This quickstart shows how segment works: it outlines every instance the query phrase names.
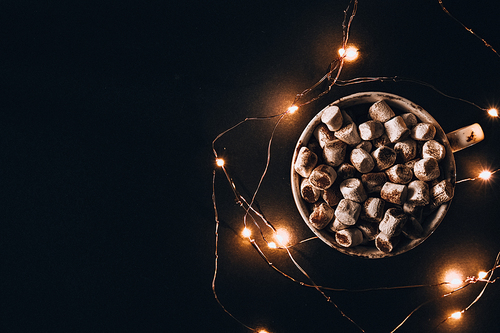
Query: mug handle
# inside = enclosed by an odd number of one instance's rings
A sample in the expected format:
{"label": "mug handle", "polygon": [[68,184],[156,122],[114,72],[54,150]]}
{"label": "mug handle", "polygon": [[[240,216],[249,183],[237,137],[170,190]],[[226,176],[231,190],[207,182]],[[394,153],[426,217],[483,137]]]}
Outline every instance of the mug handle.
{"label": "mug handle", "polygon": [[484,133],[481,126],[477,123],[467,126],[461,128],[446,134],[451,147],[452,152],[454,153],[463,149],[471,146],[483,140],[484,138]]}

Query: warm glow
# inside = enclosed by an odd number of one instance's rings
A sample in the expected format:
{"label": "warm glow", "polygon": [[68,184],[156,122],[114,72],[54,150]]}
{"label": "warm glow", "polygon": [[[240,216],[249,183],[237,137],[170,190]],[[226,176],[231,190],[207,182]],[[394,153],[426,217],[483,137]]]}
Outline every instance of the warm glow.
{"label": "warm glow", "polygon": [[267,333],[269,332],[265,330],[261,330],[257,333]]}
{"label": "warm glow", "polygon": [[488,110],[488,114],[493,117],[498,117],[499,115],[498,110],[494,108],[492,108]]}
{"label": "warm glow", "polygon": [[289,239],[290,237],[288,232],[284,229],[279,229],[276,231],[276,235],[275,237],[279,244],[283,246],[286,246],[289,241]]}
{"label": "warm glow", "polygon": [[247,238],[249,238],[251,236],[251,232],[250,229],[249,229],[245,227],[242,232],[242,235]]}
{"label": "warm glow", "polygon": [[483,171],[479,174],[479,178],[484,179],[482,180],[487,180],[491,177],[492,173],[489,171],[485,170]]}
{"label": "warm glow", "polygon": [[345,60],[350,61],[357,59],[358,55],[358,49],[355,47],[351,46],[346,49],[342,48],[340,48],[338,52],[341,57],[344,57]]}
{"label": "warm glow", "polygon": [[289,113],[294,113],[298,108],[298,106],[293,105],[289,107],[288,110]]}
{"label": "warm glow", "polygon": [[479,272],[478,275],[479,279],[483,279],[487,277],[488,273],[483,271]]}
{"label": "warm glow", "polygon": [[269,242],[268,244],[269,248],[273,248],[273,249],[277,248],[277,247],[276,243],[272,242]]}
{"label": "warm glow", "polygon": [[457,312],[453,313],[450,317],[454,319],[460,319],[462,315],[462,313],[460,312]]}
{"label": "warm glow", "polygon": [[463,279],[461,278],[460,274],[455,271],[448,271],[445,277],[445,281],[452,287],[456,287],[462,284],[463,283]]}
{"label": "warm glow", "polygon": [[219,158],[217,158],[216,161],[217,166],[221,167],[224,166],[224,160]]}

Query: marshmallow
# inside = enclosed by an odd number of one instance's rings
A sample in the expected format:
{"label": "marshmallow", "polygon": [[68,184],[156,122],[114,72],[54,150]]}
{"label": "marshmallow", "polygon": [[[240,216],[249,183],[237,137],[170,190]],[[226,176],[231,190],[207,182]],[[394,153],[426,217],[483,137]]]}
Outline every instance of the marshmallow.
{"label": "marshmallow", "polygon": [[397,164],[385,170],[389,183],[390,182],[398,184],[407,184],[412,180],[413,176],[413,174],[412,169],[403,164]]}
{"label": "marshmallow", "polygon": [[321,121],[326,124],[326,125],[330,131],[335,131],[339,130],[342,126],[343,120],[342,114],[338,106],[332,105],[324,109],[321,116]]}
{"label": "marshmallow", "polygon": [[386,133],[389,138],[390,142],[393,143],[401,140],[405,138],[410,132],[407,127],[402,117],[398,116],[397,116],[393,118],[384,123],[384,128],[385,126]]}
{"label": "marshmallow", "polygon": [[383,172],[380,172],[376,173],[370,173],[364,174],[361,176],[361,180],[367,193],[378,193],[386,182],[387,182],[387,177],[385,173]]}
{"label": "marshmallow", "polygon": [[417,155],[417,144],[415,140],[411,139],[408,139],[398,142],[394,145],[394,150],[397,154],[397,159],[404,163],[414,159]]}
{"label": "marshmallow", "polygon": [[369,120],[359,125],[359,133],[362,140],[372,140],[378,138],[383,134],[384,134],[384,128],[383,124],[379,121],[375,120]]}
{"label": "marshmallow", "polygon": [[334,218],[332,223],[329,224],[329,230],[333,232],[336,232],[341,230],[346,229],[350,227],[349,225],[346,225],[341,222],[336,218]]}
{"label": "marshmallow", "polygon": [[425,141],[433,139],[435,135],[436,131],[436,130],[433,124],[429,123],[418,123],[418,124],[414,126],[411,130],[411,137],[415,140],[421,141]]}
{"label": "marshmallow", "polygon": [[402,209],[396,208],[389,208],[385,213],[383,218],[379,225],[379,230],[383,233],[389,237],[397,236],[401,231],[402,227],[403,227],[407,220],[407,216],[405,214]]}
{"label": "marshmallow", "polygon": [[347,228],[349,229],[344,229],[339,231],[335,234],[335,238],[338,244],[345,247],[353,247],[358,245],[362,243],[363,239],[363,236],[362,231],[356,228]]}
{"label": "marshmallow", "polygon": [[384,211],[385,201],[379,198],[370,197],[363,203],[360,215],[362,219],[371,222],[377,223],[381,221],[384,215]]}
{"label": "marshmallow", "polygon": [[428,157],[432,157],[436,159],[438,162],[444,159],[444,158],[446,154],[446,150],[444,146],[438,142],[434,140],[430,140],[426,142],[425,143],[422,148],[422,157],[424,158]]}
{"label": "marshmallow", "polygon": [[399,237],[389,237],[383,233],[379,233],[375,239],[375,245],[381,252],[388,253],[392,252],[395,247],[399,241]]}
{"label": "marshmallow", "polygon": [[369,109],[369,115],[371,119],[379,121],[383,123],[389,120],[395,116],[395,114],[393,111],[385,101],[381,100],[373,104]]}
{"label": "marshmallow", "polygon": [[314,169],[311,173],[309,177],[310,183],[314,186],[322,190],[329,188],[334,182],[337,176],[335,170],[330,166],[325,164],[321,164]]}
{"label": "marshmallow", "polygon": [[367,152],[371,152],[372,148],[373,148],[373,144],[369,141],[362,141],[354,148],[357,148],[365,150]]}
{"label": "marshmallow", "polygon": [[371,154],[374,160],[376,169],[381,171],[386,169],[393,165],[395,163],[397,155],[395,151],[391,148],[386,146],[381,146],[373,151]]}
{"label": "marshmallow", "polygon": [[361,173],[367,173],[371,171],[374,167],[375,165],[372,157],[369,153],[362,149],[356,148],[354,149],[353,149],[350,156],[350,160],[353,166]]}
{"label": "marshmallow", "polygon": [[432,181],[440,176],[440,172],[438,162],[435,158],[428,157],[419,160],[415,163],[413,171],[415,175],[419,180],[426,181]]}
{"label": "marshmallow", "polygon": [[321,194],[321,190],[311,184],[308,178],[303,178],[301,184],[300,189],[302,198],[307,202],[312,203],[317,202]]}
{"label": "marshmallow", "polygon": [[339,186],[335,182],[332,186],[327,189],[323,191],[321,195],[323,200],[330,206],[332,207],[337,205],[343,197],[342,196]]}
{"label": "marshmallow", "polygon": [[454,188],[449,180],[446,179],[441,181],[435,185],[431,187],[430,192],[430,196],[432,201],[432,205],[436,207],[444,203],[449,201],[453,198],[454,192]]}
{"label": "marshmallow", "polygon": [[310,174],[316,165],[318,158],[316,154],[306,147],[301,147],[298,154],[294,167],[295,171],[301,176],[305,178],[308,178]]}
{"label": "marshmallow", "polygon": [[374,240],[379,232],[377,224],[364,221],[358,221],[358,224],[355,226],[362,232],[364,239],[366,242]]}
{"label": "marshmallow", "polygon": [[410,239],[416,239],[421,238],[423,231],[423,229],[421,225],[418,221],[417,219],[412,216],[410,216],[407,220],[405,224],[402,229],[403,234]]}
{"label": "marshmallow", "polygon": [[382,136],[373,140],[372,141],[373,146],[377,148],[388,145],[391,143],[389,138],[385,132]]}
{"label": "marshmallow", "polygon": [[405,113],[400,115],[403,119],[407,127],[408,128],[410,129],[414,127],[418,122],[418,120],[416,116],[412,113]]}
{"label": "marshmallow", "polygon": [[337,170],[337,179],[346,180],[344,179],[350,178],[354,178],[357,173],[357,172],[356,168],[352,165],[348,163],[344,163],[340,165]]}
{"label": "marshmallow", "polygon": [[315,138],[317,139],[319,143],[321,148],[324,148],[325,144],[336,139],[334,132],[330,131],[325,123],[320,123],[315,129],[313,133]]}
{"label": "marshmallow", "polygon": [[334,133],[335,137],[349,145],[356,145],[361,142],[361,139],[358,132],[358,128],[356,124],[354,123],[350,123],[335,132]]}
{"label": "marshmallow", "polygon": [[407,186],[402,184],[397,184],[386,182],[382,188],[380,193],[380,197],[386,201],[393,203],[397,205],[402,205],[406,201],[407,195]]}
{"label": "marshmallow", "polygon": [[362,183],[359,179],[355,178],[350,178],[343,181],[340,185],[340,190],[344,198],[360,203],[366,200],[367,196],[364,188]]}
{"label": "marshmallow", "polygon": [[347,148],[347,144],[340,140],[336,139],[325,144],[323,151],[323,156],[325,160],[329,165],[333,166],[337,166],[344,162],[345,157]]}
{"label": "marshmallow", "polygon": [[310,215],[309,217],[309,221],[313,227],[319,230],[325,228],[332,219],[334,215],[334,210],[330,206],[325,203],[320,203],[322,204],[315,205],[313,211]]}
{"label": "marshmallow", "polygon": [[427,183],[420,180],[416,180],[409,183],[408,186],[407,202],[416,206],[424,206],[428,204],[430,199],[429,194],[429,187]]}
{"label": "marshmallow", "polygon": [[335,217],[342,223],[346,225],[354,225],[359,217],[361,210],[361,205],[354,201],[347,199],[342,199],[337,206],[334,213]]}

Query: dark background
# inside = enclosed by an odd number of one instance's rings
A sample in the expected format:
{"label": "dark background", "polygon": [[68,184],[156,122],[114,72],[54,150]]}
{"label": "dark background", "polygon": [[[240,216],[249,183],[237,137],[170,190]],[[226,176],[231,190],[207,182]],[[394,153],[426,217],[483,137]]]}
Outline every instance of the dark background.
{"label": "dark background", "polygon": [[[225,314],[212,295],[211,284],[214,271],[215,225],[211,196],[214,161],[210,142],[221,132],[248,116],[267,116],[285,111],[297,94],[322,78],[341,43],[343,11],[348,1],[287,2],[283,1],[186,1],[174,3],[166,1],[69,2],[65,1],[3,1],[0,7],[0,146],[1,150],[0,269],[0,332],[247,332],[245,328]],[[349,40],[360,48],[360,59],[345,66],[341,80],[362,76],[401,76],[424,81],[450,95],[469,100],[483,107],[500,106],[500,58],[443,12],[437,1],[360,1]],[[293,248],[292,253],[317,284],[352,289],[442,282],[447,269],[459,270],[464,277],[491,268],[499,248],[499,181],[496,175],[487,183],[478,181],[459,184],[448,215],[433,235],[420,246],[395,258],[375,260],[348,257],[315,240]],[[217,289],[220,300],[229,311],[250,327],[263,327],[272,332],[355,332],[359,331],[317,292],[293,283],[272,270],[240,235],[242,211],[238,208],[220,169],[215,183],[220,219],[219,266]],[[498,121],[471,105],[444,97],[430,88],[406,82],[385,82],[334,88],[326,97],[285,118],[276,133],[269,172],[256,201],[275,226],[289,228],[295,241],[313,236],[299,216],[291,196],[289,171],[293,147],[304,126],[324,106],[342,96],[361,91],[386,91],[404,96],[428,110],[447,132],[478,121],[483,127],[487,139],[473,147],[455,154],[458,179],[476,176],[482,167],[500,168]],[[334,302],[368,332],[390,332],[416,306],[451,289],[440,288],[329,294]],[[265,164],[265,151],[273,121],[246,124],[217,142],[217,148],[245,197],[252,193]],[[499,9],[495,1],[464,1],[444,2],[449,11],[494,47],[500,50]],[[443,323],[436,332],[497,332],[499,325],[499,290],[494,283],[460,321]],[[484,284],[477,284],[455,295],[424,306],[401,327],[400,332],[428,332],[453,311],[467,307]],[[272,262],[291,275],[305,281],[284,252],[265,250]]]}

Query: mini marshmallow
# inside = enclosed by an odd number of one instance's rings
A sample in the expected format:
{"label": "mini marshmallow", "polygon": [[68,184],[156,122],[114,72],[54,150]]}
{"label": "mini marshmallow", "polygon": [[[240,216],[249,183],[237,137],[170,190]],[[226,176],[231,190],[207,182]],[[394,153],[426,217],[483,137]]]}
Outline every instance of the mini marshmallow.
{"label": "mini marshmallow", "polygon": [[413,171],[415,175],[419,180],[426,181],[432,181],[440,176],[440,172],[438,162],[435,158],[428,157],[419,160],[415,163]]}
{"label": "mini marshmallow", "polygon": [[319,230],[325,228],[332,219],[334,215],[334,210],[330,206],[325,203],[320,203],[322,204],[315,205],[313,211],[310,215],[309,217],[309,221],[313,227]]}
{"label": "mini marshmallow", "polygon": [[342,196],[339,186],[335,182],[332,186],[322,192],[321,196],[324,201],[330,206],[332,207],[337,205],[343,197]]}
{"label": "mini marshmallow", "polygon": [[316,165],[318,158],[316,154],[306,147],[301,147],[297,156],[296,163],[295,161],[294,167],[295,171],[302,177],[308,178],[310,174]]}
{"label": "mini marshmallow", "polygon": [[434,140],[430,140],[426,142],[425,143],[422,148],[422,157],[424,158],[428,157],[432,157],[436,159],[438,162],[444,159],[444,158],[446,154],[446,150],[444,146],[438,142]]}
{"label": "mini marshmallow", "polygon": [[430,199],[429,185],[425,182],[420,180],[416,180],[409,183],[408,186],[407,202],[416,206],[424,206],[428,204]]}
{"label": "mini marshmallow", "polygon": [[383,233],[389,237],[397,236],[401,231],[402,227],[403,227],[407,220],[407,216],[405,214],[402,209],[396,208],[389,208],[385,213],[383,218],[379,225],[379,230]]}
{"label": "mini marshmallow", "polygon": [[350,227],[349,225],[346,225],[341,222],[336,218],[334,218],[332,222],[331,224],[330,222],[328,229],[333,232],[336,232],[341,230],[346,229]]}
{"label": "mini marshmallow", "polygon": [[381,101],[376,102],[371,106],[370,107],[368,112],[371,119],[376,120],[383,123],[389,120],[395,116],[394,112],[385,101],[381,100]]}
{"label": "mini marshmallow", "polygon": [[335,234],[335,238],[338,244],[345,247],[353,247],[358,245],[362,243],[363,239],[363,236],[362,231],[356,228],[347,228],[349,229],[344,229],[339,231]]}
{"label": "mini marshmallow", "polygon": [[386,146],[382,146],[374,150],[371,154],[374,160],[375,164],[375,168],[380,171],[384,170],[390,167],[395,163],[397,155],[395,151],[391,148]]}
{"label": "mini marshmallow", "polygon": [[347,199],[342,199],[337,206],[334,213],[335,217],[342,223],[346,225],[354,225],[359,217],[361,210],[361,205],[354,201]]}
{"label": "mini marshmallow", "polygon": [[403,164],[397,164],[385,170],[389,183],[390,182],[398,184],[407,184],[411,181],[413,177],[413,173],[412,169]]}
{"label": "mini marshmallow", "polygon": [[370,197],[363,203],[361,211],[361,218],[367,221],[377,223],[383,219],[384,215],[384,211],[385,201],[379,198]]}
{"label": "mini marshmallow", "polygon": [[386,235],[383,233],[379,233],[375,239],[375,245],[381,252],[388,253],[392,252],[393,250],[396,246],[399,241],[399,237],[393,237],[391,238]]}
{"label": "mini marshmallow", "polygon": [[354,148],[357,148],[365,150],[367,152],[371,152],[372,148],[373,148],[373,144],[369,141],[362,141]]}
{"label": "mini marshmallow", "polygon": [[432,205],[436,207],[446,202],[450,201],[453,197],[454,193],[454,189],[453,186],[449,180],[446,179],[441,181],[435,185],[430,189],[430,196],[432,201]]}
{"label": "mini marshmallow", "polygon": [[321,190],[311,184],[308,178],[303,178],[300,188],[302,198],[307,202],[312,203],[317,202],[321,194]]}
{"label": "mini marshmallow", "polygon": [[338,106],[332,105],[324,109],[321,116],[321,121],[327,126],[330,131],[335,131],[339,130],[342,126],[343,122],[343,119],[342,114]]}
{"label": "mini marshmallow", "polygon": [[369,153],[362,149],[354,148],[356,149],[353,149],[350,156],[350,160],[353,166],[361,173],[367,173],[371,171],[373,169],[375,165],[372,157]]}
{"label": "mini marshmallow", "polygon": [[407,220],[405,224],[402,229],[402,233],[407,237],[410,239],[418,239],[422,237],[423,229],[421,225],[418,221],[417,219],[412,216],[410,216]]}
{"label": "mini marshmallow", "polygon": [[356,124],[354,123],[350,123],[335,132],[334,133],[335,137],[349,145],[356,145],[361,142],[361,139],[358,132],[358,128]]}
{"label": "mini marshmallow", "polygon": [[330,131],[326,125],[327,124],[321,123],[315,129],[313,133],[314,137],[318,140],[319,143],[321,148],[324,148],[326,144],[327,143],[336,139],[334,132]]}
{"label": "mini marshmallow", "polygon": [[433,139],[435,135],[436,131],[436,130],[433,124],[429,123],[418,123],[418,124],[414,126],[411,130],[411,138],[418,141],[425,141]]}
{"label": "mini marshmallow", "polygon": [[359,134],[362,140],[372,140],[378,138],[383,134],[384,134],[384,128],[383,124],[379,121],[375,120],[369,120],[359,125]]}
{"label": "mini marshmallow", "polygon": [[403,119],[408,129],[410,129],[414,127],[418,122],[418,120],[416,116],[412,113],[405,113],[400,115]]}
{"label": "mini marshmallow", "polygon": [[388,136],[391,143],[393,143],[401,140],[405,138],[410,132],[407,127],[402,117],[398,116],[397,116],[393,118],[384,123],[385,130],[387,135]]}
{"label": "mini marshmallow", "polygon": [[356,226],[362,233],[364,238],[364,242],[366,242],[374,240],[379,232],[377,224],[364,221],[358,221],[357,225]]}
{"label": "mini marshmallow", "polygon": [[364,174],[361,176],[361,180],[367,193],[379,193],[383,186],[387,181],[387,177],[385,173],[383,172],[379,172],[377,173],[370,173]]}
{"label": "mini marshmallow", "polygon": [[407,195],[407,186],[402,184],[397,184],[389,182],[386,182],[382,188],[380,194],[381,198],[388,202],[393,203],[397,205],[402,205],[406,201]]}
{"label": "mini marshmallow", "polygon": [[372,141],[373,146],[377,148],[389,145],[391,143],[389,138],[385,132],[382,136],[373,140]]}
{"label": "mini marshmallow", "polygon": [[357,173],[357,172],[356,168],[352,165],[348,163],[343,163],[338,167],[337,172],[337,179],[346,180],[344,179],[350,178],[354,178]]}
{"label": "mini marshmallow", "polygon": [[309,177],[310,183],[314,186],[322,190],[329,188],[334,182],[337,176],[336,171],[330,166],[325,164],[321,164],[314,169],[311,173]]}
{"label": "mini marshmallow", "polygon": [[398,142],[394,145],[394,150],[397,154],[397,160],[399,160],[404,163],[414,159],[417,155],[417,144],[415,140],[411,139],[407,139],[402,141]]}
{"label": "mini marshmallow", "polygon": [[364,188],[362,183],[359,179],[355,178],[350,178],[343,181],[340,185],[340,190],[344,198],[360,203],[366,200],[367,196]]}
{"label": "mini marshmallow", "polygon": [[344,162],[345,157],[347,148],[347,144],[340,140],[336,139],[325,144],[323,151],[323,156],[326,162],[327,163],[332,166],[337,166]]}

